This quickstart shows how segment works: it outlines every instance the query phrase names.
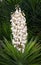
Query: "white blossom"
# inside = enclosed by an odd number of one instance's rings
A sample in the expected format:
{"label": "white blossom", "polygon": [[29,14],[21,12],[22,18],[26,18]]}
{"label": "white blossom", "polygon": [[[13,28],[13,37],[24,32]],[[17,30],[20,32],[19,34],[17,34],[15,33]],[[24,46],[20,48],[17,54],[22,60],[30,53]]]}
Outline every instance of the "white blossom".
{"label": "white blossom", "polygon": [[28,33],[27,32],[26,19],[24,15],[26,15],[24,13],[22,14],[20,7],[19,9],[17,8],[15,12],[12,14],[11,13],[11,18],[10,23],[11,21],[11,27],[13,38],[12,39],[12,43],[14,46],[15,47],[20,51],[23,53],[25,48],[25,45],[27,41],[27,37]]}

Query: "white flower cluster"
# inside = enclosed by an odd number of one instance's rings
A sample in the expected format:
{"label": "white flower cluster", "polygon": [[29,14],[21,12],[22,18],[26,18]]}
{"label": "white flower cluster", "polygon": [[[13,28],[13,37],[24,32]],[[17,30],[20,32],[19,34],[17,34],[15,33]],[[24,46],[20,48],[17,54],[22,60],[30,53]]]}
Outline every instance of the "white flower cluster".
{"label": "white flower cluster", "polygon": [[13,37],[12,42],[15,48],[16,47],[19,51],[24,52],[25,46],[25,44],[27,40],[27,31],[26,20],[25,16],[21,13],[21,9],[19,8],[20,9],[16,9],[16,10],[11,16],[11,21],[10,19],[11,24],[11,28]]}

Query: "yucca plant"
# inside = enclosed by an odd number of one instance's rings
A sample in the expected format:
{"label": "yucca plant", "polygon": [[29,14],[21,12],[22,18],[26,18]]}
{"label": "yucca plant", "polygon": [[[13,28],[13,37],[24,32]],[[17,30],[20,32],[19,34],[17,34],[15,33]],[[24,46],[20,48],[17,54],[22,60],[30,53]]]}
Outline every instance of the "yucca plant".
{"label": "yucca plant", "polygon": [[33,38],[29,41],[31,42],[27,42],[24,52],[25,53],[23,53],[19,51],[15,48],[14,47],[11,43],[12,42],[8,41],[5,37],[4,39],[4,42],[1,41],[1,43],[3,43],[1,48],[0,51],[0,65],[41,65],[41,51],[40,53],[41,49],[41,43],[39,46],[39,43],[36,43],[36,38],[34,41]]}
{"label": "yucca plant", "polygon": [[20,7],[23,12],[24,10],[24,12],[26,16],[26,21],[28,29],[28,34],[29,36],[27,37],[31,38],[33,36],[37,36],[38,34],[39,38],[38,40],[41,42],[41,0],[0,0],[0,39],[4,39],[3,38],[4,35],[9,41],[10,39],[11,33],[10,26],[11,12],[14,12],[15,10],[15,6],[17,3]]}
{"label": "yucca plant", "polygon": [[[40,17],[41,17],[40,13],[41,14],[40,4],[41,5],[40,3],[41,3],[41,0],[0,0],[0,65],[41,65],[41,44],[38,43],[36,37],[35,40],[33,38],[32,39],[28,41],[28,37],[30,38],[30,37],[32,37],[32,36],[34,33],[37,32],[37,28],[39,30],[39,27],[41,28],[40,22],[41,22]],[[22,39],[24,39],[24,40],[20,41],[21,40],[21,37],[19,38],[19,40],[18,40],[19,42],[18,43],[20,43],[20,45],[17,46],[17,44],[16,45],[13,44],[17,43],[17,40],[18,38],[16,39],[16,38],[14,38],[14,35],[15,35],[15,37],[18,36],[15,34],[14,33],[16,33],[15,31],[16,31],[16,25],[13,23],[17,21],[19,17],[16,18],[16,14],[15,15],[13,15],[15,11],[15,7],[17,3],[20,6],[21,9],[18,10],[16,9],[16,11],[18,13],[20,12],[21,13],[21,10],[23,11],[23,9],[26,16],[25,16],[25,18],[23,16],[20,16],[21,17],[21,20],[18,21],[21,21],[22,23],[24,24],[23,27],[24,27],[23,31],[25,29],[25,31],[24,31],[26,36],[24,37],[24,33],[23,34],[22,33],[20,35],[22,34],[23,35]],[[23,23],[23,21],[26,22],[28,26],[27,26],[28,27],[28,31],[26,30],[26,28],[25,28],[25,23]],[[22,47],[24,51],[23,51],[23,53],[17,50],[20,50],[20,48]],[[36,25],[37,22],[39,23],[39,27],[36,26],[33,26],[33,25]],[[21,30],[18,29],[17,32],[18,32],[18,30],[21,32],[22,31],[23,32],[22,30],[22,27]],[[27,39],[25,38],[27,36],[26,33],[28,33],[28,36]],[[27,42],[26,44],[24,44],[25,40],[26,39]],[[13,39],[12,39],[12,34],[11,33],[13,33]],[[15,30],[14,30],[14,26],[13,25],[15,25]],[[21,44],[23,43],[23,48]],[[16,21],[13,20],[16,18]],[[17,23],[18,26],[20,23],[19,24]],[[27,19],[25,20],[25,18]],[[12,21],[10,22],[10,20]],[[17,33],[18,35],[19,33]],[[24,48],[24,46],[26,47]],[[13,27],[13,30],[12,27]],[[13,14],[11,15],[11,14]],[[19,26],[19,27],[21,27]],[[34,28],[36,28],[34,29]],[[31,30],[31,29],[33,29]],[[39,9],[38,8],[39,8]],[[39,16],[39,17],[38,17]],[[23,18],[22,18],[23,17]],[[22,21],[21,20],[22,20]],[[36,22],[36,23],[35,23]],[[21,24],[22,25],[22,24]],[[25,38],[25,39],[24,38]],[[21,42],[21,43],[20,43]],[[15,47],[16,46],[16,47]],[[18,47],[19,47],[19,48]],[[18,48],[18,49],[17,49]]]}

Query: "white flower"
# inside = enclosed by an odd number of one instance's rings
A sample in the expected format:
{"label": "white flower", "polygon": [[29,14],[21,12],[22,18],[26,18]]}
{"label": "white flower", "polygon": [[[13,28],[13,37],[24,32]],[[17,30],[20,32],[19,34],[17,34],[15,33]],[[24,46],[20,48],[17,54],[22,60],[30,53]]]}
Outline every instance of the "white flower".
{"label": "white flower", "polygon": [[11,21],[10,19],[11,24],[11,28],[13,37],[12,39],[12,43],[14,46],[15,47],[20,51],[23,53],[25,48],[25,45],[27,41],[27,37],[28,33],[27,32],[26,19],[23,15],[25,15],[21,13],[21,9],[19,8],[20,9],[16,9],[16,10],[11,16]]}

